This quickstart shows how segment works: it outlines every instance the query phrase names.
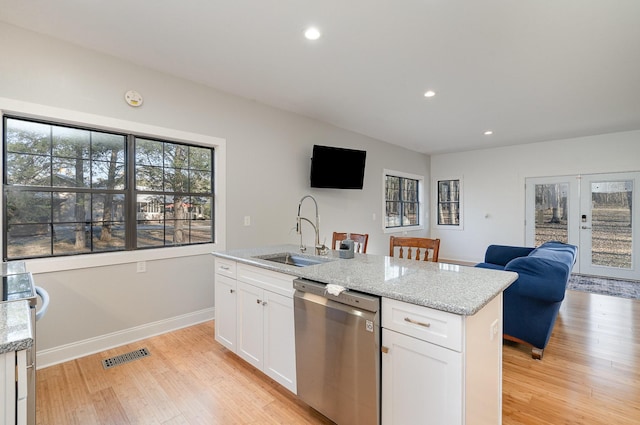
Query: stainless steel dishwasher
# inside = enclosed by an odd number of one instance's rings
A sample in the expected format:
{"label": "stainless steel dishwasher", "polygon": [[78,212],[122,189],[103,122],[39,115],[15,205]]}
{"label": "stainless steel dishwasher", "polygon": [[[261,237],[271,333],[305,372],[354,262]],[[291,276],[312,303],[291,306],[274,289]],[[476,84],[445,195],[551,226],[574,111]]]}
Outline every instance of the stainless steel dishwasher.
{"label": "stainless steel dishwasher", "polygon": [[340,425],[376,425],[380,423],[380,298],[352,291],[345,291],[336,296],[327,293],[325,284],[297,278],[294,282],[295,293],[294,298],[295,320],[297,388],[298,396],[305,402],[328,418]]}

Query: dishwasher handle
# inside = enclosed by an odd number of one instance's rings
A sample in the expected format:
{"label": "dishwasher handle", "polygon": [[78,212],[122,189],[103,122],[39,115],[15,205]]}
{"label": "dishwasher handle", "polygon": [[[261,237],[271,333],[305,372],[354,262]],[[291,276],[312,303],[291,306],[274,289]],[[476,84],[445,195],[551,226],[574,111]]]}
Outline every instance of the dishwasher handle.
{"label": "dishwasher handle", "polygon": [[[306,303],[319,306],[326,309],[328,311],[333,311],[348,315],[349,316],[355,316],[372,321],[376,320],[378,312],[373,311],[369,311],[320,296],[312,293],[308,293],[300,291],[296,291],[294,295],[294,304],[298,305],[302,305]],[[299,302],[302,304],[297,304]]]}
{"label": "dishwasher handle", "polygon": [[380,297],[355,291],[347,290],[336,296],[328,293],[326,290],[326,284],[321,283],[304,279],[296,279],[294,282],[295,296],[302,297],[300,294],[309,294],[321,298],[325,304],[330,302],[338,304],[346,305],[361,311],[376,312],[380,311]]}

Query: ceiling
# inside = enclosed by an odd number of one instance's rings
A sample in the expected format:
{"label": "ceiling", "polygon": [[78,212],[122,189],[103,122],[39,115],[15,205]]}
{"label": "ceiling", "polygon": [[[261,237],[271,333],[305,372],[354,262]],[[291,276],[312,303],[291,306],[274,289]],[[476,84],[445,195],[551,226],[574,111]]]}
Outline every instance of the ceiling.
{"label": "ceiling", "polygon": [[[640,129],[640,1],[636,0],[261,0],[55,0],[0,0],[0,20],[253,100],[316,119],[387,142],[431,154]],[[323,34],[316,42],[305,39],[302,34],[308,26],[316,26]],[[423,97],[427,89],[437,92],[433,98]]]}

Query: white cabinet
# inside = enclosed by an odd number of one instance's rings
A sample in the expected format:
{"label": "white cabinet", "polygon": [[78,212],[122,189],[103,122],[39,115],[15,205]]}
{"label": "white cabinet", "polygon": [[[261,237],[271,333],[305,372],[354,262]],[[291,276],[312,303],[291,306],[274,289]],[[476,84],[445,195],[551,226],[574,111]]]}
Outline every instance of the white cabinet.
{"label": "white cabinet", "polygon": [[27,421],[27,380],[26,357],[26,350],[22,350],[15,352],[8,352],[0,355],[0,423],[9,424],[26,425]]}
{"label": "white cabinet", "polygon": [[400,424],[496,425],[501,423],[502,329],[502,296],[500,295],[473,316],[462,316],[383,298],[382,303],[382,425]]}
{"label": "white cabinet", "polygon": [[242,358],[291,391],[296,394],[295,336],[293,300],[293,276],[283,274],[227,260],[223,270],[216,258],[216,285],[215,289],[216,321],[216,340],[237,354]]}
{"label": "white cabinet", "polygon": [[257,287],[240,281],[238,285],[237,314],[237,338],[238,344],[236,353],[245,360],[257,368],[261,370],[263,369],[264,326],[263,326],[265,310],[264,290]]}
{"label": "white cabinet", "polygon": [[215,263],[216,272],[215,275],[215,288],[214,292],[215,300],[215,339],[230,350],[236,352],[236,302],[237,294],[236,271],[236,262],[224,259],[216,258]]}
{"label": "white cabinet", "polygon": [[216,275],[215,292],[215,314],[216,318],[215,323],[215,339],[230,350],[236,352],[236,314],[237,285],[236,280],[220,275]]}

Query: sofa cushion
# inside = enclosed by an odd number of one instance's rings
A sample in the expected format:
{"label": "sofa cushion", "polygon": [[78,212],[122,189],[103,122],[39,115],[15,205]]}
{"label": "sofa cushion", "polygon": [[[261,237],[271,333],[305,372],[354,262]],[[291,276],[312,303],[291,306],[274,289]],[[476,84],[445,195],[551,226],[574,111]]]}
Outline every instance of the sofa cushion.
{"label": "sofa cushion", "polygon": [[484,262],[485,263],[479,263],[475,265],[475,267],[488,269],[499,270],[504,270],[504,267],[505,266],[496,264]]}
{"label": "sofa cushion", "polygon": [[504,267],[508,262],[515,258],[526,256],[532,252],[535,248],[525,247],[518,247],[502,245],[490,245],[487,249],[485,255],[484,264],[488,264],[502,266]]}
{"label": "sofa cushion", "polygon": [[550,242],[546,242],[541,245],[530,252],[528,256],[530,257],[543,258],[560,262],[569,265],[572,267],[576,259],[577,247],[559,242],[552,241]]}
{"label": "sofa cushion", "polygon": [[517,272],[519,276],[518,280],[513,284],[514,288],[520,295],[547,301],[552,302],[558,302],[563,300],[565,295],[566,285],[571,269],[566,263],[546,258],[530,257],[520,257],[511,261],[505,266],[504,270]]}

